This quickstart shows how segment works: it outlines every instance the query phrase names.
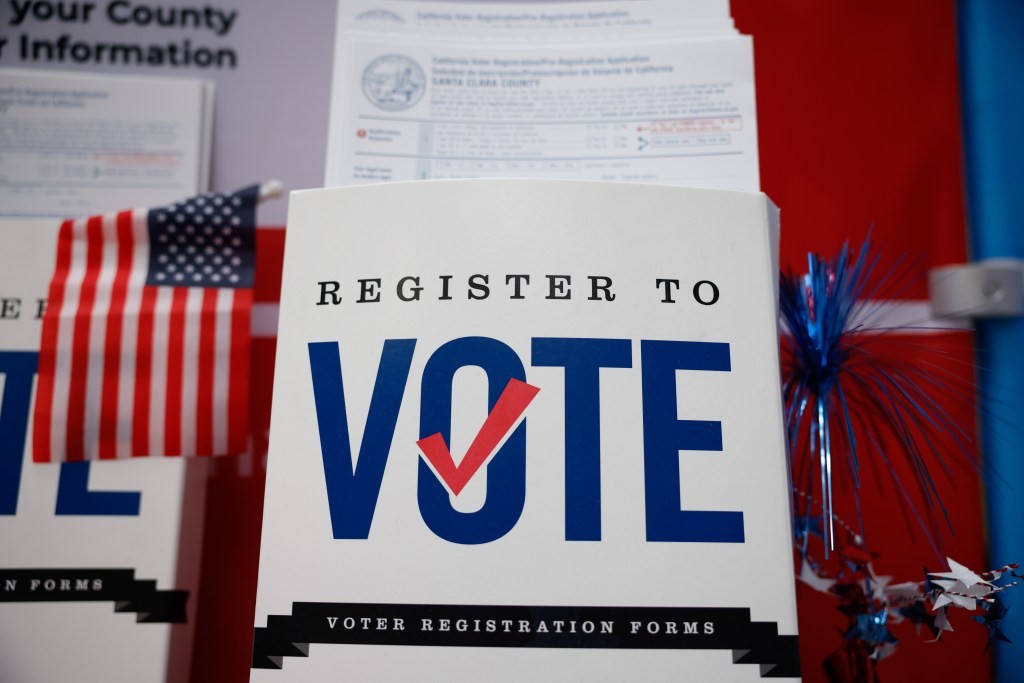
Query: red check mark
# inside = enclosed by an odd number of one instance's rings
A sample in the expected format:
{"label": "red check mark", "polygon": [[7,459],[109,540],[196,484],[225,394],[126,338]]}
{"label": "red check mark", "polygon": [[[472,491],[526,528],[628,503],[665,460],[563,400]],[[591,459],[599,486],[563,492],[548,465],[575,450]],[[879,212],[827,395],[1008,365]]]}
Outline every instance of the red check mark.
{"label": "red check mark", "polygon": [[513,378],[508,383],[458,466],[455,465],[448,446],[439,432],[419,440],[417,444],[424,456],[453,494],[457,496],[476,473],[489,459],[500,443],[511,430],[540,389]]}

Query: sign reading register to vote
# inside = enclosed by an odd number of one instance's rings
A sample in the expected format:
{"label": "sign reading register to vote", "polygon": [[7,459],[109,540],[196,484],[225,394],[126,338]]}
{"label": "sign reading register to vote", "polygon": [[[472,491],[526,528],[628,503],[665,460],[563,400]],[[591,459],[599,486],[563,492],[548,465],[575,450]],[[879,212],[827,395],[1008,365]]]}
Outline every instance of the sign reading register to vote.
{"label": "sign reading register to vote", "polygon": [[374,680],[525,681],[734,681],[799,677],[795,605],[780,395],[775,293],[776,211],[762,194],[606,183],[469,179],[298,192],[290,199],[252,668],[252,681]]}

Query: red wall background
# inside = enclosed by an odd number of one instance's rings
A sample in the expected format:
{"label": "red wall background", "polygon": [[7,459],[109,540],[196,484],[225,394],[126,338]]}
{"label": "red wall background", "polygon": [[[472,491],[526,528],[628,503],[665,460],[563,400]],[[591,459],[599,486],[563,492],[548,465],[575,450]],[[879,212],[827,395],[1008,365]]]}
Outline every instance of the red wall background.
{"label": "red wall background", "polygon": [[[965,260],[967,243],[963,191],[955,2],[951,0],[812,2],[808,0],[732,0],[732,13],[741,32],[754,37],[762,189],[780,206],[782,214],[781,267],[805,272],[807,251],[834,255],[846,240],[857,246],[869,233],[881,256],[881,273],[904,257],[916,263],[916,271]],[[950,615],[955,631],[934,644],[927,629],[918,634],[909,622],[891,627],[900,642],[895,653],[877,665],[880,681],[985,681],[990,679],[989,662],[984,652],[986,631],[965,613]],[[874,564],[879,575],[893,575],[893,583],[923,580],[923,568],[944,572],[943,561],[903,514],[889,476],[870,455],[864,460],[860,493],[868,547],[877,554]],[[983,522],[978,478],[970,468],[954,466],[947,476],[937,465],[932,469],[953,530],[940,525],[945,554],[977,570],[985,568]],[[845,621],[831,597],[797,585],[802,667],[805,681],[823,681],[822,661],[840,645]],[[967,332],[941,335],[889,335],[882,352],[891,358],[921,353],[921,345],[930,346],[954,386],[969,387],[972,381],[972,338]],[[848,476],[838,488],[837,513],[852,523],[856,518]],[[974,428],[972,407],[952,395],[943,403],[969,431]],[[899,295],[908,300],[927,299],[926,278],[921,278]],[[908,467],[898,473],[904,482],[914,481]],[[916,496],[920,509],[928,506]]]}

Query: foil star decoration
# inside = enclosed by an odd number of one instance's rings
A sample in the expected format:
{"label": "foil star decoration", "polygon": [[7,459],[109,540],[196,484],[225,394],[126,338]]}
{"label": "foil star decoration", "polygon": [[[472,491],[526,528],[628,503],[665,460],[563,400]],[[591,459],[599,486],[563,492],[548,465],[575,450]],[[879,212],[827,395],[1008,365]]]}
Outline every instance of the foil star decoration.
{"label": "foil star decoration", "polygon": [[898,608],[897,612],[901,618],[905,619],[915,625],[915,629],[920,633],[920,628],[922,625],[929,629],[934,637],[938,636],[940,632],[940,628],[936,625],[936,616],[929,613],[928,609],[924,601],[915,601],[906,606]]}
{"label": "foil star decoration", "polygon": [[836,584],[836,580],[821,576],[805,557],[802,562],[801,571],[797,578],[802,582],[818,592],[829,593],[834,585]]}
{"label": "foil star decoration", "polygon": [[[919,636],[923,625],[934,637],[926,642],[937,642],[945,632],[954,630],[948,614],[957,608],[968,610],[983,609],[985,614],[972,618],[988,630],[987,650],[996,641],[1010,642],[1000,627],[1008,609],[998,594],[1020,584],[1003,577],[1021,578],[1015,571],[1019,565],[1011,564],[990,571],[976,572],[947,556],[948,572],[930,572],[925,566],[922,580],[893,583],[892,576],[877,574],[874,565],[876,554],[867,549],[862,538],[842,519],[836,518],[836,526],[846,531],[845,541],[830,566],[837,568],[836,574],[829,573],[829,563],[818,563],[806,550],[807,534],[798,530],[793,539],[801,561],[798,580],[818,592],[834,595],[837,599],[837,607],[847,618],[847,629],[839,631],[843,636],[843,645],[822,662],[830,683],[855,683],[876,679],[875,664],[895,653],[898,640],[889,628],[893,624],[911,622]],[[813,505],[821,506],[815,499],[795,488],[795,493]],[[814,525],[803,524],[803,529],[812,529]],[[816,516],[811,515],[805,519],[815,520]]]}
{"label": "foil star decoration", "polygon": [[893,577],[891,576],[880,576],[876,575],[872,566],[869,563],[866,568],[867,572],[867,576],[864,580],[864,588],[866,593],[869,593],[872,599],[877,602],[884,602],[886,598],[887,588]]}
{"label": "foil star decoration", "polygon": [[986,611],[984,616],[975,617],[974,619],[985,626],[988,630],[988,638],[986,642],[985,651],[987,652],[994,642],[999,641],[1009,643],[1013,642],[1000,630],[1000,625],[1009,610],[998,596],[990,603],[983,604]]}
{"label": "foil star decoration", "polygon": [[895,647],[883,647],[888,646],[894,646],[898,641],[888,629],[887,623],[888,619],[888,611],[884,608],[879,610],[857,615],[855,619],[855,624],[844,636],[849,639],[858,639],[863,641],[872,648],[871,655],[875,660],[880,659],[892,653]]}
{"label": "foil star decoration", "polygon": [[979,600],[984,600],[995,591],[996,587],[992,584],[983,580],[979,575],[950,558],[946,558],[952,571],[931,574],[931,582],[940,589],[933,606],[933,611],[950,604],[970,610],[974,610],[978,604]]}
{"label": "foil star decoration", "polygon": [[935,622],[935,627],[937,630],[935,634],[935,641],[939,640],[942,632],[954,630],[948,619],[946,608],[942,608],[936,611]]}
{"label": "foil star decoration", "polygon": [[951,558],[946,558],[950,568],[949,572],[932,573],[933,581],[940,583],[934,579],[937,579],[957,581],[964,586],[969,587],[980,584],[990,585],[982,577],[965,566],[957,562]]}

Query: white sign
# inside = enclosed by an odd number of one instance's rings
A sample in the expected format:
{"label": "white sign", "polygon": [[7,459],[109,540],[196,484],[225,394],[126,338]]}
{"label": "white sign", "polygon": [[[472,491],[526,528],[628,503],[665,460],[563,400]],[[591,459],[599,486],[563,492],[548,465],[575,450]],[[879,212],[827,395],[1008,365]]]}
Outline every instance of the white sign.
{"label": "white sign", "polygon": [[340,671],[354,680],[405,681],[411,676],[450,681],[680,680],[733,681],[798,676],[795,603],[780,392],[773,261],[774,209],[762,194],[605,183],[509,180],[461,180],[308,191],[291,196],[257,604],[252,681],[335,681]]}
{"label": "white sign", "polygon": [[27,683],[80,680],[121,682],[188,681],[199,567],[199,552],[207,460],[144,459],[140,461],[34,464],[31,455],[31,413],[39,349],[41,304],[46,300],[51,269],[40,266],[54,262],[58,222],[2,221],[0,227],[10,247],[0,250],[0,627],[0,680]]}

